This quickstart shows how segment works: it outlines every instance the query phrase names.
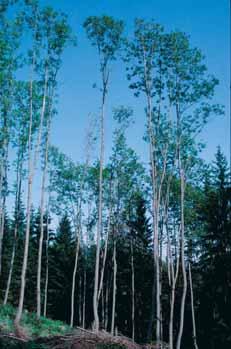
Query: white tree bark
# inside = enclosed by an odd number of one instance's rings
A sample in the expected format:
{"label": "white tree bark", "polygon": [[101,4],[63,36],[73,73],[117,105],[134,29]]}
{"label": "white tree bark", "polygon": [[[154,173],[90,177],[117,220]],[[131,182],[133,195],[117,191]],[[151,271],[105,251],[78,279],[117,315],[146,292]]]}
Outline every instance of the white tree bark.
{"label": "white tree bark", "polygon": [[84,272],[84,278],[83,293],[83,306],[82,315],[83,313],[82,318],[82,326],[84,330],[85,328],[85,323],[86,307],[86,269]]}
{"label": "white tree bark", "polygon": [[106,81],[104,77],[105,73],[103,71],[103,90],[101,110],[100,123],[100,158],[99,181],[99,191],[98,214],[97,230],[96,241],[96,250],[95,273],[94,285],[93,302],[94,324],[95,331],[98,332],[99,328],[98,301],[99,276],[99,271],[100,249],[100,243],[102,231],[102,217],[103,183],[103,176],[104,154],[104,131],[105,109],[105,103],[107,83],[108,79],[107,77]]}
{"label": "white tree bark", "polygon": [[15,203],[15,218],[14,237],[13,246],[11,258],[10,267],[7,281],[7,285],[4,297],[3,305],[7,304],[8,300],[11,283],[13,271],[15,257],[16,251],[16,247],[18,231],[18,218],[20,208],[21,192],[22,172],[22,163],[21,154],[18,155],[17,166],[16,186]]}
{"label": "white tree bark", "polygon": [[135,278],[134,261],[133,243],[131,240],[131,261],[132,279],[132,337],[133,343],[135,340]]}
{"label": "white tree bark", "polygon": [[39,319],[41,315],[41,278],[42,256],[43,243],[44,235],[44,214],[45,194],[45,190],[47,175],[48,161],[48,157],[50,141],[50,134],[52,105],[52,101],[50,101],[50,107],[47,124],[47,133],[46,137],[45,154],[44,165],[42,177],[41,195],[40,208],[40,235],[39,242],[38,257],[37,278],[37,318]]}
{"label": "white tree bark", "polygon": [[196,326],[195,316],[194,303],[193,286],[192,282],[191,267],[191,263],[189,263],[189,271],[188,269],[189,277],[190,290],[191,300],[191,310],[192,316],[193,334],[193,340],[194,348],[197,349],[198,349],[197,341]]}
{"label": "white tree bark", "polygon": [[108,312],[109,300],[109,281],[107,281],[106,286],[105,304],[105,323],[104,325],[106,332],[108,328],[108,316],[109,310]]}
{"label": "white tree bark", "polygon": [[171,291],[170,306],[170,310],[169,329],[169,349],[173,349],[173,328],[174,318],[175,298],[175,294],[176,284],[178,279],[179,271],[179,259],[180,257],[178,253],[176,256],[176,269],[174,272],[174,266],[172,258],[172,253],[170,249],[170,259],[171,279]]}
{"label": "white tree bark", "polygon": [[[2,268],[2,248],[4,232],[5,218],[6,195],[7,172],[8,154],[8,150],[9,142],[6,135],[4,136],[5,138],[3,144],[3,153],[2,166],[1,170],[2,172],[0,180],[0,192],[1,190],[0,199],[0,274],[1,276]],[[5,184],[5,189],[4,187]]]}
{"label": "white tree bark", "polygon": [[112,306],[112,310],[111,327],[111,334],[114,335],[115,333],[115,316],[116,300],[117,282],[116,283],[117,273],[117,268],[116,251],[116,241],[114,241],[113,254],[113,293]]}
{"label": "white tree bark", "polygon": [[44,297],[44,303],[43,316],[46,317],[47,313],[47,308],[48,290],[49,272],[49,197],[48,199],[47,216],[47,230],[46,247],[46,271],[45,280]]}
{"label": "white tree bark", "polygon": [[78,309],[79,311],[79,326],[81,326],[82,322],[82,281],[81,276],[80,274],[79,281],[79,305]]}
{"label": "white tree bark", "polygon": [[103,262],[101,272],[99,287],[98,292],[98,298],[97,302],[99,303],[100,298],[102,289],[103,287],[103,283],[105,268],[107,256],[108,244],[110,229],[111,223],[112,205],[110,202],[110,206],[108,220],[106,236],[104,251],[103,256]]}
{"label": "white tree bark", "polygon": [[33,77],[35,57],[35,51],[33,54],[32,73],[32,77],[30,83],[30,119],[29,123],[28,146],[28,179],[27,198],[26,221],[26,228],[24,248],[23,262],[21,276],[21,283],[20,292],[19,303],[15,319],[15,326],[18,326],[21,319],[23,309],[24,299],[26,280],[26,276],[28,256],[29,247],[30,225],[31,212],[32,192],[33,181],[35,166],[36,168],[38,154],[41,141],[41,136],[44,117],[46,104],[47,86],[47,79],[48,75],[46,70],[45,77],[44,90],[42,106],[37,141],[34,154],[34,160],[32,163],[32,137],[33,115]]}
{"label": "white tree bark", "polygon": [[76,276],[78,263],[78,259],[80,244],[80,232],[81,228],[80,226],[80,222],[78,222],[79,226],[77,227],[76,240],[76,245],[75,260],[73,273],[72,278],[72,284],[71,301],[71,312],[70,323],[70,327],[73,327],[74,315],[75,292]]}
{"label": "white tree bark", "polygon": [[183,331],[184,323],[185,302],[186,298],[187,288],[187,278],[185,265],[184,244],[184,236],[185,232],[184,223],[184,202],[185,184],[184,171],[182,167],[180,161],[180,173],[181,193],[181,234],[180,238],[181,242],[181,263],[183,278],[183,289],[181,301],[180,320],[179,330],[178,332],[177,343],[176,348],[179,349],[181,348],[181,343]]}

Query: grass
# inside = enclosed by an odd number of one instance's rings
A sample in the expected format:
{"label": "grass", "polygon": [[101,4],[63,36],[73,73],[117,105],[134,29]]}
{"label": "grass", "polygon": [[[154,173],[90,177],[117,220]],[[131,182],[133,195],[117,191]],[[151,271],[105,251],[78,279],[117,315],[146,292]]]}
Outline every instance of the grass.
{"label": "grass", "polygon": [[[38,320],[35,313],[31,313],[26,311],[24,311],[22,316],[21,325],[27,336],[31,338],[53,336],[66,334],[71,332],[71,328],[67,325],[60,321],[56,321],[43,317]],[[6,333],[4,334],[14,333],[14,320],[16,313],[16,309],[10,305],[6,305],[4,306],[0,306],[0,333]]]}
{"label": "grass", "polygon": [[[16,335],[15,332],[14,321],[16,314],[16,309],[10,305],[0,305],[0,349],[51,349],[53,345],[52,343],[53,337],[57,337],[53,339],[57,342],[59,336],[69,334],[75,336],[76,334],[69,326],[60,321],[53,320],[43,317],[38,320],[35,313],[24,311],[22,317],[20,324],[23,333],[27,339],[24,343],[15,338],[12,338],[12,335]],[[102,338],[102,344],[100,337],[95,342],[95,349],[120,349],[131,348],[130,346],[122,343],[104,343],[104,338]],[[58,346],[63,348],[66,346]],[[62,341],[60,341],[60,345],[61,345]]]}

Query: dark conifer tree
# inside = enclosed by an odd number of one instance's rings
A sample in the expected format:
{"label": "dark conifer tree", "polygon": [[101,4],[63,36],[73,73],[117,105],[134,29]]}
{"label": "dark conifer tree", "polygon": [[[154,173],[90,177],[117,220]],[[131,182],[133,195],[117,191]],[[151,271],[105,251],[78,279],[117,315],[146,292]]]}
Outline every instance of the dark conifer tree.
{"label": "dark conifer tree", "polygon": [[201,251],[200,270],[202,277],[201,281],[200,300],[199,314],[200,322],[201,346],[204,347],[216,348],[220,347],[225,348],[230,348],[231,342],[231,322],[230,318],[231,300],[230,290],[231,288],[231,194],[227,162],[219,147],[216,155],[216,159],[209,177],[207,175],[204,195],[204,199],[202,207],[202,219],[205,229],[205,233],[201,241]]}
{"label": "dark conifer tree", "polygon": [[[70,310],[71,288],[72,277],[74,261],[74,242],[72,230],[70,221],[66,213],[61,219],[59,225],[58,230],[53,243],[50,249],[50,270],[49,274],[50,276],[49,282],[48,297],[48,314],[53,317],[64,321],[68,322],[70,317]],[[52,299],[52,304],[49,303]]]}

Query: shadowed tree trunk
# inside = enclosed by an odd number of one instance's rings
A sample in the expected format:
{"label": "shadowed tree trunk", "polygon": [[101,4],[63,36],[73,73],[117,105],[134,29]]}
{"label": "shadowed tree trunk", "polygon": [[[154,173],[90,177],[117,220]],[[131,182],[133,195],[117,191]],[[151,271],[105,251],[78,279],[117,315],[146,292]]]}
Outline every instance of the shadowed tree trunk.
{"label": "shadowed tree trunk", "polygon": [[84,278],[83,293],[83,309],[82,314],[83,312],[82,321],[82,326],[85,330],[85,325],[86,309],[86,270],[84,270]]}
{"label": "shadowed tree trunk", "polygon": [[[72,282],[71,301],[71,313],[70,322],[70,326],[73,327],[74,315],[74,309],[75,291],[76,277],[78,262],[79,251],[80,245],[80,238],[81,224],[80,222],[76,223],[78,224],[76,236],[76,244],[75,259],[74,268],[72,278]],[[80,212],[79,214],[81,214]]]}
{"label": "shadowed tree trunk", "polygon": [[19,217],[20,206],[21,196],[22,175],[22,158],[23,154],[19,151],[18,155],[17,166],[16,184],[15,203],[15,216],[14,237],[12,253],[11,257],[10,266],[7,282],[6,290],[5,292],[3,304],[7,304],[8,300],[11,283],[12,279],[12,275],[14,266],[15,257],[17,240],[18,233]]}
{"label": "shadowed tree trunk", "polygon": [[180,173],[181,193],[181,225],[180,232],[181,230],[180,239],[180,245],[181,263],[183,278],[183,289],[181,301],[180,320],[179,330],[178,332],[177,343],[176,348],[179,349],[181,348],[181,343],[183,331],[184,323],[185,302],[186,298],[187,288],[187,278],[185,266],[184,244],[184,233],[185,235],[184,226],[184,203],[185,183],[184,172],[182,167],[180,164]]}
{"label": "shadowed tree trunk", "polygon": [[112,307],[112,311],[111,328],[111,334],[114,335],[115,333],[115,317],[116,299],[116,293],[117,287],[116,282],[117,272],[117,268],[116,251],[116,241],[114,241],[113,252],[113,292]]}
{"label": "shadowed tree trunk", "polygon": [[131,261],[132,279],[132,340],[135,341],[135,279],[134,262],[133,244],[132,240],[131,243]]}
{"label": "shadowed tree trunk", "polygon": [[198,349],[197,341],[196,328],[195,316],[194,303],[193,286],[192,282],[191,267],[191,263],[189,263],[189,271],[188,269],[189,277],[190,290],[191,300],[191,310],[192,316],[193,334],[193,340],[194,348],[197,349]]}
{"label": "shadowed tree trunk", "polygon": [[18,326],[21,319],[23,309],[25,289],[26,279],[27,264],[28,258],[29,245],[30,227],[31,211],[32,195],[32,191],[34,172],[36,167],[40,144],[44,117],[46,104],[47,88],[47,83],[48,73],[47,68],[45,74],[44,89],[42,105],[37,140],[34,153],[34,161],[32,161],[32,138],[33,116],[33,77],[35,61],[35,52],[33,52],[32,72],[31,76],[30,85],[30,119],[29,123],[28,146],[28,179],[27,198],[26,221],[26,228],[24,248],[23,262],[21,274],[21,285],[20,292],[19,303],[15,319],[15,326]]}
{"label": "shadowed tree trunk", "polygon": [[47,306],[48,290],[49,272],[49,199],[50,201],[48,193],[48,197],[47,214],[47,223],[46,225],[47,229],[46,246],[46,271],[45,280],[44,297],[44,305],[43,316],[46,317],[47,313]]}
{"label": "shadowed tree trunk", "polygon": [[47,127],[46,141],[45,148],[45,155],[43,172],[42,177],[41,195],[40,208],[40,235],[39,242],[38,257],[37,278],[37,318],[39,319],[41,315],[41,278],[42,256],[43,245],[44,233],[44,215],[45,193],[45,189],[47,176],[48,162],[48,157],[50,141],[51,116],[52,110],[52,101],[50,101],[49,114],[48,116]]}

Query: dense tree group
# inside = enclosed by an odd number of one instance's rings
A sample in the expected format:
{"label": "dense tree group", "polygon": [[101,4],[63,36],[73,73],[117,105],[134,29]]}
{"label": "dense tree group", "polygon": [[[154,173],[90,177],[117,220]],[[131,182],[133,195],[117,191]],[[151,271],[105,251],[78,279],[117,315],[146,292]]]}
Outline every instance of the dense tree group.
{"label": "dense tree group", "polygon": [[[231,200],[230,174],[226,160],[219,146],[214,162],[209,164],[201,159],[200,153],[204,146],[198,140],[198,136],[211,117],[223,115],[223,107],[212,102],[218,80],[208,73],[200,50],[191,46],[188,35],[179,31],[168,32],[155,21],[135,20],[133,37],[128,40],[124,36],[124,23],[109,16],[88,17],[83,24],[87,37],[98,53],[100,77],[100,112],[97,120],[90,119],[85,138],[84,162],[75,162],[50,143],[53,119],[57,113],[57,97],[58,73],[62,63],[62,54],[66,47],[75,43],[75,36],[68,24],[67,16],[48,7],[41,7],[36,0],[0,0],[0,301],[4,304],[10,303],[18,308],[14,326],[19,327],[23,308],[36,312],[38,319],[43,315],[97,331],[104,328],[113,335],[120,332],[139,342],[167,342],[170,348],[229,348],[231,343],[231,323],[230,319],[231,297]],[[112,81],[111,71],[115,60],[119,60],[128,81],[128,87],[143,106],[146,129],[144,137],[149,155],[149,164],[145,166],[134,150],[128,146],[126,131],[136,118],[132,107],[116,106],[112,111],[115,125],[110,159],[105,160],[105,132],[106,106]],[[40,186],[40,196],[34,197],[33,190],[35,180]],[[99,156],[95,158],[92,150],[99,144]]]}

